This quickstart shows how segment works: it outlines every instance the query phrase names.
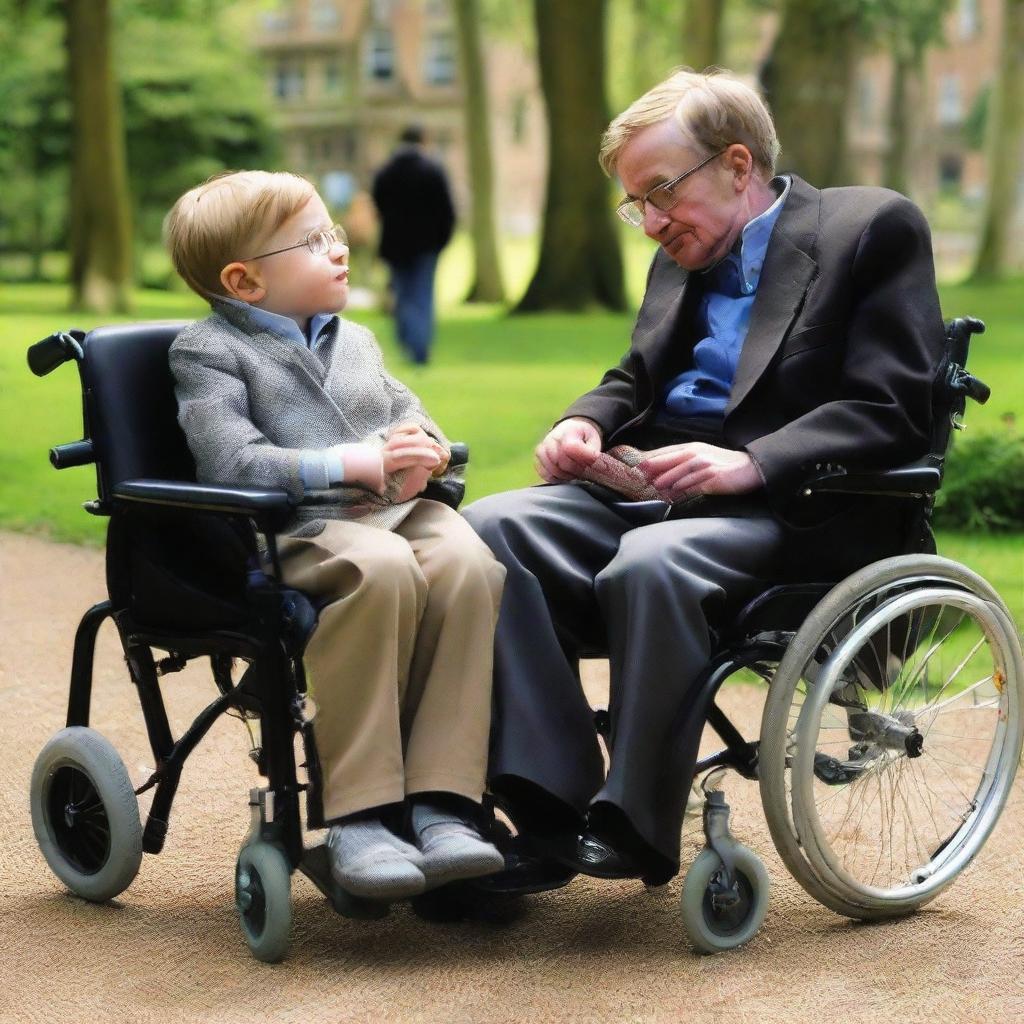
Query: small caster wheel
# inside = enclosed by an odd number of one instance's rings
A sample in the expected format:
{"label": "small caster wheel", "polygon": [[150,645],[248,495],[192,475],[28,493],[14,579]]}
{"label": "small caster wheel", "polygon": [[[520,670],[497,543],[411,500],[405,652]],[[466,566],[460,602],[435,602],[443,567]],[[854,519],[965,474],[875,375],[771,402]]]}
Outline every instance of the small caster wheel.
{"label": "small caster wheel", "polygon": [[87,727],[69,727],[53,735],[36,759],[30,785],[30,800],[33,828],[42,853],[54,874],[75,894],[92,902],[102,902],[120,895],[136,877],[143,857],[142,832],[137,800],[128,772],[112,744],[101,734]]}
{"label": "small caster wheel", "polygon": [[235,896],[240,922],[245,939],[252,953],[258,960],[268,963],[279,962],[288,950],[291,921],[290,870],[283,852],[276,846],[261,840],[256,840],[243,847],[239,854],[236,867]]}
{"label": "small caster wheel", "polygon": [[681,896],[681,912],[684,926],[692,946],[699,953],[712,953],[738,947],[751,939],[762,925],[767,909],[769,893],[769,878],[762,861],[747,847],[737,844],[732,847],[734,863],[734,884],[730,890],[724,887],[724,867],[718,854],[708,846],[703,849],[686,874]]}

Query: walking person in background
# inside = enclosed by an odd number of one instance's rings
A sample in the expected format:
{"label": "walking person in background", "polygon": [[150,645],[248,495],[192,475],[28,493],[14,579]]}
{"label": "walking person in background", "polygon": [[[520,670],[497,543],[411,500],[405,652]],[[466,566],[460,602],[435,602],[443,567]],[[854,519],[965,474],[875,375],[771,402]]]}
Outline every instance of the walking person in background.
{"label": "walking person in background", "polygon": [[380,215],[381,225],[380,256],[390,267],[397,335],[402,348],[413,362],[424,365],[428,360],[434,331],[434,278],[438,256],[451,237],[455,216],[446,175],[440,164],[423,152],[424,132],[420,125],[410,125],[401,133],[399,147],[374,177],[372,195]]}

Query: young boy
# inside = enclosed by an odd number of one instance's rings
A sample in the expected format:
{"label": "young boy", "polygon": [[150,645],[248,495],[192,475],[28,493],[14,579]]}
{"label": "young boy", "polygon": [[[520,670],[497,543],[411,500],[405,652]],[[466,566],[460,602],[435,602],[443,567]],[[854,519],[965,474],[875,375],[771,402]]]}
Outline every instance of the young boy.
{"label": "young boy", "polygon": [[[283,581],[320,601],[319,621],[304,652],[307,683],[317,709],[313,727],[323,774],[323,800],[332,870],[339,885],[355,895],[387,900],[403,898],[448,881],[491,873],[503,868],[503,857],[465,820],[483,792],[489,728],[493,633],[505,571],[459,515],[444,504],[418,497],[430,477],[447,471],[447,441],[413,394],[386,372],[372,332],[338,316],[349,295],[347,240],[311,184],[295,174],[252,171],[218,176],[182,195],[166,218],[165,236],[175,267],[189,286],[210,302],[212,315],[183,329],[169,351],[180,417],[201,481],[284,488],[303,502],[279,542]],[[383,823],[407,803],[413,846]]]}

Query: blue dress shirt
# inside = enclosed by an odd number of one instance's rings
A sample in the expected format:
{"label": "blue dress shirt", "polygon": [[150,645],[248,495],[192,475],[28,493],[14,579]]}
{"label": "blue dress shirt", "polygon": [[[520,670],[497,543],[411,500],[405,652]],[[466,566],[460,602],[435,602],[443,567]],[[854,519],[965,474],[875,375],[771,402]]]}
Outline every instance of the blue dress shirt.
{"label": "blue dress shirt", "polygon": [[660,418],[688,419],[713,430],[720,427],[730,395],[742,346],[748,331],[751,313],[765,256],[773,228],[789,193],[791,181],[787,176],[773,179],[771,185],[779,194],[775,202],[763,213],[746,224],[736,245],[719,264],[704,273],[704,291],[697,309],[697,326],[700,339],[694,347],[693,366],[670,381],[664,390],[664,402]]}

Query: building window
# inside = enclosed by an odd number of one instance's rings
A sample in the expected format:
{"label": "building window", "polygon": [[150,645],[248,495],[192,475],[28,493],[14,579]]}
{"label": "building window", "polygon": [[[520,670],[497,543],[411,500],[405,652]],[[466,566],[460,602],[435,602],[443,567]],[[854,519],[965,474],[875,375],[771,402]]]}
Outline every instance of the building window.
{"label": "building window", "polygon": [[450,163],[454,142],[454,140],[451,132],[443,128],[438,128],[431,131],[431,139],[433,143],[433,147],[442,164],[447,165]]}
{"label": "building window", "polygon": [[330,96],[338,96],[344,92],[344,81],[342,64],[339,58],[328,58],[324,67],[324,94]]}
{"label": "building window", "polygon": [[335,0],[313,0],[310,10],[310,22],[313,29],[320,32],[329,32],[337,28],[340,23],[340,14]]}
{"label": "building window", "polygon": [[980,33],[981,26],[978,0],[959,0],[957,16],[958,22],[959,35],[962,40],[972,39]]}
{"label": "building window", "polygon": [[393,10],[393,4],[392,0],[372,0],[371,11],[373,21],[377,24],[386,23],[391,21]]}
{"label": "building window", "polygon": [[956,74],[945,74],[940,77],[938,92],[938,120],[940,125],[947,126],[957,125],[961,123],[964,115],[963,100],[960,77]]}
{"label": "building window", "polygon": [[449,0],[427,0],[426,7],[426,14],[428,18],[437,19],[446,18],[450,15]]}
{"label": "building window", "polygon": [[856,91],[857,117],[860,128],[869,129],[874,127],[877,121],[878,94],[875,79],[866,73],[858,78]]}
{"label": "building window", "polygon": [[447,31],[432,32],[427,40],[426,50],[425,73],[426,81],[432,85],[448,85],[455,81],[455,48],[454,39],[451,33]]}
{"label": "building window", "polygon": [[382,26],[372,28],[369,35],[368,58],[368,73],[370,78],[381,81],[390,81],[394,76],[394,42],[391,30]]}
{"label": "building window", "polygon": [[277,8],[267,12],[263,16],[263,26],[265,31],[270,34],[275,34],[290,31],[294,26],[294,13],[289,5],[281,4]]}
{"label": "building window", "polygon": [[295,60],[281,59],[277,64],[274,75],[274,96],[283,101],[290,101],[303,97],[305,93],[305,71],[303,65]]}
{"label": "building window", "polygon": [[963,160],[960,154],[954,153],[947,153],[939,157],[939,185],[941,190],[948,193],[959,193],[963,177]]}

